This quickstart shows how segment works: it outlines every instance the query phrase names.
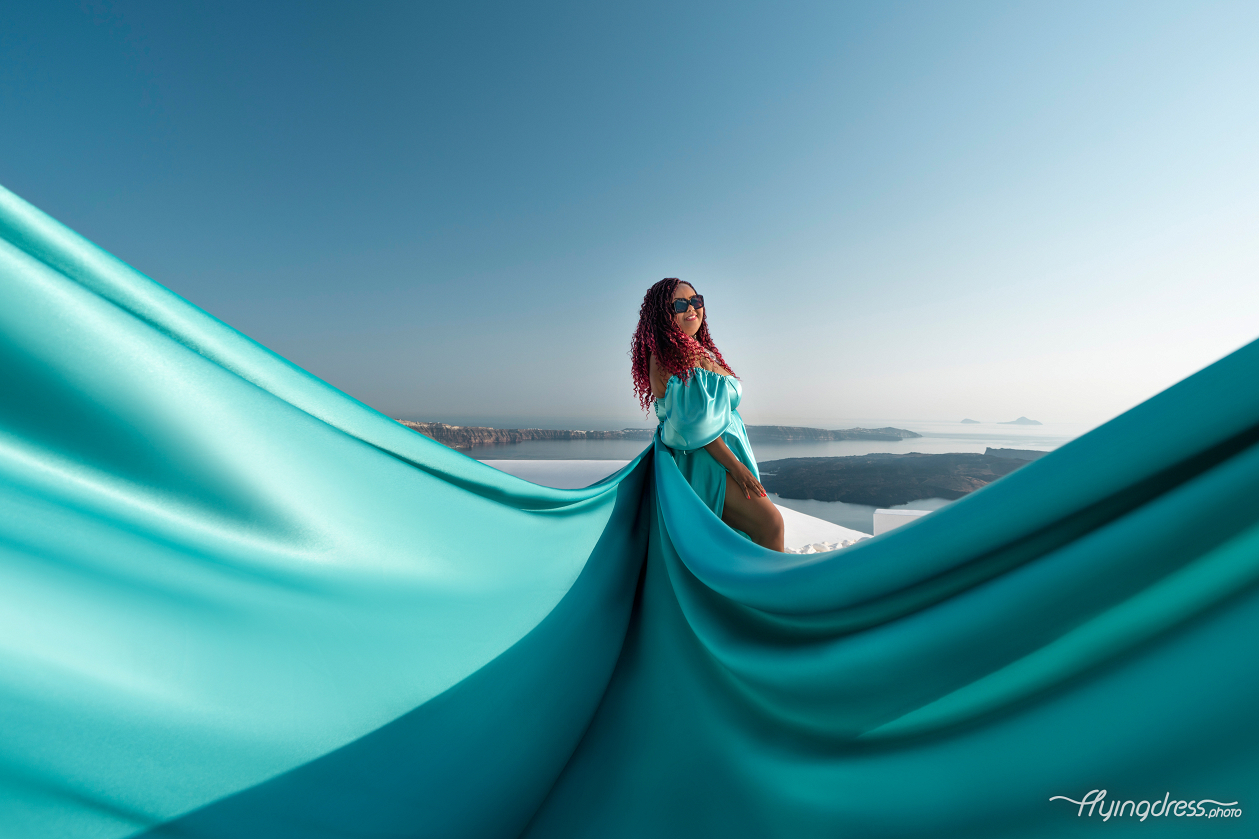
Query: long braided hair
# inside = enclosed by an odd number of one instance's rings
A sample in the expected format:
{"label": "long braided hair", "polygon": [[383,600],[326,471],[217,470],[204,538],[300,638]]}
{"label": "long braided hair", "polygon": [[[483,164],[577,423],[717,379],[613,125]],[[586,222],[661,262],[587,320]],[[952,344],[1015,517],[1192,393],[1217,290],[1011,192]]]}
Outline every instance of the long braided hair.
{"label": "long braided hair", "polygon": [[672,303],[677,287],[683,283],[679,278],[666,278],[654,284],[647,292],[640,308],[639,321],[631,343],[632,373],[635,394],[644,411],[649,413],[654,399],[650,377],[649,358],[654,354],[660,367],[671,375],[677,375],[684,384],[688,381],[692,370],[704,355],[703,350],[709,350],[720,365],[733,373],[733,369],[724,359],[712,339],[709,330],[709,319],[705,311],[700,328],[694,337],[687,336],[676,323]]}

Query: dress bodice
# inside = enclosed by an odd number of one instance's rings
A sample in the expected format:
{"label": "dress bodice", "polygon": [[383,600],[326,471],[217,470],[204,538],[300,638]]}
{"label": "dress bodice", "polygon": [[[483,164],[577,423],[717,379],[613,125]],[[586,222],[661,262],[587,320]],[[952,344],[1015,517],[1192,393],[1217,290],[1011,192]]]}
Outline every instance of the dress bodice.
{"label": "dress bodice", "polygon": [[741,386],[738,379],[696,367],[684,384],[678,376],[669,377],[664,397],[657,399],[654,404],[656,416],[660,422],[662,442],[668,447],[685,451],[701,448],[719,437],[735,422],[742,431],[742,422],[736,411],[741,401]]}

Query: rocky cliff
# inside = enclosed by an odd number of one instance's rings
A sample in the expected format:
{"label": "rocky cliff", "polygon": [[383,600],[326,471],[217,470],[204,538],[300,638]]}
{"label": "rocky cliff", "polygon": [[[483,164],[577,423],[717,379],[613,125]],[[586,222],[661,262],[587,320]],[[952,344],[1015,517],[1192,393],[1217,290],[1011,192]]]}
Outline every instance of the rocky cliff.
{"label": "rocky cliff", "polygon": [[537,440],[583,440],[624,439],[649,441],[654,434],[654,429],[630,429],[603,431],[593,430],[515,429],[502,429],[486,427],[455,426],[442,423],[428,423],[398,420],[404,425],[452,448],[466,449],[482,445],[514,443]]}
{"label": "rocky cliff", "polygon": [[932,454],[909,453],[905,454],[873,454],[864,456],[793,458],[758,463],[764,488],[784,498],[843,502],[884,507],[889,507],[927,498],[957,499],[1023,466],[1027,460],[970,453]]}

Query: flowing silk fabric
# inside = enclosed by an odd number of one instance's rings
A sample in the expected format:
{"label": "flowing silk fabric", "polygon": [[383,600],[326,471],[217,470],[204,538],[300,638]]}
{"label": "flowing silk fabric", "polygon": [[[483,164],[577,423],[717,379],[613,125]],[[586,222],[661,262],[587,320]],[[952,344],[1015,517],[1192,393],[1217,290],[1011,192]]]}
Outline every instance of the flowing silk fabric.
{"label": "flowing silk fabric", "polygon": [[737,459],[759,479],[759,473],[738,407],[741,402],[742,390],[740,382],[732,376],[725,376],[697,367],[692,370],[687,382],[683,383],[679,377],[671,376],[667,383],[665,396],[652,404],[660,422],[658,429],[660,439],[686,481],[707,507],[719,518],[723,513],[726,490],[726,470],[703,448],[720,437]]}
{"label": "flowing silk fabric", "polygon": [[319,381],[164,289],[5,191],[0,194],[0,836],[25,837],[723,837],[1175,835],[1240,834],[1253,819],[1099,818],[1053,797],[1107,788],[1111,799],[1207,798],[1251,807],[1259,787],[1259,670],[1253,650],[1259,624],[1259,347],[1253,343],[1086,436],[922,521],[830,555],[775,555],[736,535],[695,494],[657,441],[621,472],[585,490],[551,490],[505,475],[418,435]]}

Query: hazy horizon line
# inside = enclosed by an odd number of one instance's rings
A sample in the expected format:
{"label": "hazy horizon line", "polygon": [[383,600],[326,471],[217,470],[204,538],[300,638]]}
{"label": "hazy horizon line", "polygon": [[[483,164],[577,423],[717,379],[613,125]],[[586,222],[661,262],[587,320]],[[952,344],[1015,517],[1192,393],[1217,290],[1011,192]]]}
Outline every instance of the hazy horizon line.
{"label": "hazy horizon line", "polygon": [[[400,414],[390,414],[394,419],[415,422],[434,422],[457,426],[471,426],[501,428],[526,428],[568,430],[618,430],[626,428],[653,428],[656,424],[653,418],[611,417],[606,416],[580,417],[559,415],[483,414],[419,414],[414,411]],[[897,423],[925,425],[955,425],[965,428],[973,425],[954,418],[943,419],[894,417],[791,417],[774,419],[756,418],[744,418],[747,425],[773,425],[838,429],[858,427],[887,427]],[[1012,420],[993,420],[970,417],[978,426],[1007,425],[1014,428],[1092,429],[1103,423],[1040,420],[1040,425],[1013,425]]]}

